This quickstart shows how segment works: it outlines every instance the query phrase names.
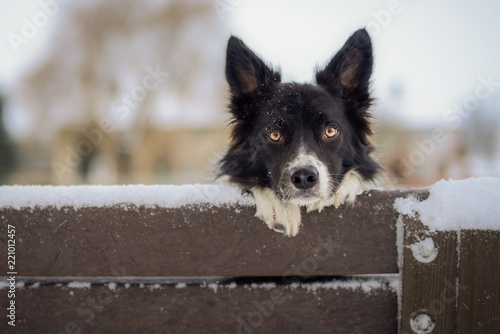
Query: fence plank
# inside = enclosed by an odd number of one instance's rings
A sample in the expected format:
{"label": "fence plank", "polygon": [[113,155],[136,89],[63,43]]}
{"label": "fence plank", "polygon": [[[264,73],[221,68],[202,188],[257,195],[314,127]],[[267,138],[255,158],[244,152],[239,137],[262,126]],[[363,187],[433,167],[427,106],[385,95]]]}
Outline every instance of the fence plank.
{"label": "fence plank", "polygon": [[[401,319],[402,333],[416,333],[412,329],[412,323],[418,322],[418,315],[423,314],[424,319],[427,314],[434,322],[432,334],[445,334],[454,333],[455,327],[456,286],[457,268],[457,240],[456,233],[450,232],[443,232],[429,233],[427,228],[419,221],[408,218],[403,218],[405,231],[404,240],[402,279],[402,306]],[[417,250],[416,243],[427,238],[431,238],[433,243],[437,246],[437,255],[433,260],[427,263],[420,261],[429,261],[434,256],[424,248],[420,248],[422,252],[417,252],[416,258],[412,247]]]}
{"label": "fence plank", "polygon": [[459,283],[458,314],[457,333],[500,333],[500,231],[462,231],[460,241]]}
{"label": "fence plank", "polygon": [[[94,285],[89,289],[73,289],[66,286],[41,285],[35,288],[28,286],[18,290],[16,301],[18,306],[16,327],[8,327],[8,333],[157,333],[330,333],[388,334],[397,333],[397,296],[392,289],[382,287],[366,293],[362,289],[340,288],[319,288],[314,291],[288,285],[277,285],[274,289],[241,285],[217,286],[190,285],[180,288],[173,285],[117,286],[112,290],[106,285]],[[0,322],[0,332],[5,333],[8,326],[5,320]],[[6,306],[5,298],[0,303],[3,310]]]}
{"label": "fence plank", "polygon": [[[75,209],[69,208],[58,210],[51,207],[19,210],[1,208],[0,247],[5,247],[6,224],[16,225],[18,275],[23,276],[220,276],[346,275],[386,273],[398,273],[395,225],[397,215],[392,206],[395,198],[408,195],[409,191],[373,191],[360,196],[354,205],[345,205],[338,209],[328,208],[321,213],[303,213],[303,225],[298,237],[289,238],[270,230],[259,220],[254,217],[254,207],[239,207],[235,208],[198,206],[173,209],[140,207],[125,209],[119,206],[112,207]],[[0,271],[6,272],[6,261],[1,261]]]}
{"label": "fence plank", "polygon": [[[298,237],[288,238],[267,229],[261,221],[253,217],[255,208],[199,205],[176,209],[117,206],[75,209],[46,207],[17,210],[0,208],[0,248],[7,249],[7,224],[16,226],[16,259],[17,281],[44,282],[39,288],[17,288],[16,299],[19,333],[36,332],[63,333],[94,332],[161,332],[163,328],[173,332],[271,332],[331,332],[333,327],[337,333],[395,333],[399,327],[400,333],[415,333],[416,319],[432,318],[434,327],[431,333],[500,333],[500,231],[430,232],[420,221],[401,216],[402,233],[396,233],[397,214],[393,207],[394,198],[411,195],[424,199],[429,195],[426,189],[405,191],[374,191],[361,195],[353,206],[345,205],[338,209],[328,208],[321,213],[303,213],[303,225]],[[396,324],[397,294],[386,286],[372,289],[369,293],[352,286],[324,288],[325,276],[379,275],[379,280],[388,279],[399,272],[402,279],[400,325]],[[264,287],[251,288],[242,282],[257,278],[280,283],[268,289]],[[58,283],[94,281],[90,289],[73,289]],[[291,276],[321,289],[312,291],[291,282]],[[397,235],[403,244],[401,254],[402,268],[398,267]],[[287,296],[278,304],[268,304],[274,296]],[[0,271],[7,273],[7,261],[0,261]],[[103,283],[117,281],[118,287],[113,290]],[[272,314],[266,315],[263,305],[273,306]],[[7,307],[5,298],[0,301],[0,307]],[[4,283],[0,290],[6,292]]]}

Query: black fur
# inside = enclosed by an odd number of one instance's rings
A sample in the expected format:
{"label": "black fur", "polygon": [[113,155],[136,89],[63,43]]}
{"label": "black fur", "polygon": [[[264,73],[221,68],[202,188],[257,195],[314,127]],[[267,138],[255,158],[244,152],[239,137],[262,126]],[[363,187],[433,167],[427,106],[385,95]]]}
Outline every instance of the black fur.
{"label": "black fur", "polygon": [[[330,191],[332,196],[346,172],[355,169],[366,181],[375,178],[380,166],[369,156],[373,148],[368,139],[371,134],[369,109],[372,101],[369,92],[369,83],[373,64],[371,40],[365,29],[361,29],[354,33],[325,67],[316,73],[316,84],[282,83],[280,72],[267,65],[238,38],[232,37],[228,40],[225,72],[231,95],[229,108],[232,115],[232,138],[230,146],[220,163],[220,176],[229,176],[230,181],[234,182],[247,189],[257,186],[275,189],[279,198],[286,199],[278,193],[281,172],[285,166],[296,155],[300,145],[304,146],[326,165],[331,178]],[[274,142],[267,137],[272,130],[278,130],[282,136],[282,140]],[[325,137],[325,129],[329,126],[333,126],[338,130],[338,134],[332,138]]]}

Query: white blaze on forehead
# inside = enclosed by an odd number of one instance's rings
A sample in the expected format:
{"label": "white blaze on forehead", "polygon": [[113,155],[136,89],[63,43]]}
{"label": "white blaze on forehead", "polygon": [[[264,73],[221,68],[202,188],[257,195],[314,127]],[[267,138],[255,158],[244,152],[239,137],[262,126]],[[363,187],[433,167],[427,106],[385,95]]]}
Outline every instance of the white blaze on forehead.
{"label": "white blaze on forehead", "polygon": [[307,153],[305,146],[301,146],[298,154],[296,158],[290,162],[289,167],[289,172],[294,168],[299,168],[308,166],[312,166],[316,168],[318,172],[318,184],[315,186],[318,187],[318,192],[320,197],[325,198],[329,196],[329,188],[330,180],[328,170],[326,166],[322,161],[318,159],[316,155],[312,153]]}

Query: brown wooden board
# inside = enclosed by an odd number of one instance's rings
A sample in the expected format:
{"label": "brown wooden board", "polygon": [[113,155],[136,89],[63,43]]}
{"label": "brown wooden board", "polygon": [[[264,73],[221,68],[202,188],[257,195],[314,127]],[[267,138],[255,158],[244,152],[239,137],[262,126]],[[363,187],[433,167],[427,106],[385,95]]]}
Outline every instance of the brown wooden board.
{"label": "brown wooden board", "polygon": [[[372,191],[359,197],[354,205],[345,205],[338,209],[328,207],[322,212],[303,213],[303,225],[297,237],[289,238],[268,229],[263,222],[254,217],[255,207],[217,207],[197,206],[174,209],[115,206],[111,207],[74,209],[70,208],[58,209],[51,207],[19,210],[0,209],[0,249],[6,249],[6,224],[16,225],[16,265],[18,276],[222,276],[345,275],[387,273],[398,273],[395,224],[397,215],[393,208],[394,198],[408,195],[409,191]],[[6,261],[0,261],[0,272],[6,272]]]}
{"label": "brown wooden board", "polygon": [[457,333],[465,334],[472,333],[500,333],[500,231],[462,231],[460,239],[460,253],[458,287],[459,285],[458,312]]}
{"label": "brown wooden board", "polygon": [[[411,320],[422,313],[429,315],[434,322],[433,334],[449,334],[455,332],[456,285],[457,269],[457,237],[455,232],[442,232],[430,233],[426,227],[419,221],[403,217],[404,227],[404,240],[402,282],[402,300],[401,323],[403,334],[415,333],[411,327]],[[416,259],[410,246],[426,238],[431,238],[438,249],[437,257],[432,261],[428,263],[421,262]]]}
{"label": "brown wooden board", "polygon": [[[108,285],[92,285],[90,289],[51,285],[27,286],[17,291],[17,319],[15,327],[8,326],[4,318],[0,323],[0,333],[44,333],[48,334],[75,333],[237,333],[313,333],[384,334],[397,333],[397,298],[394,290],[383,286],[366,293],[362,289],[330,288],[320,288],[315,291],[310,291],[300,286],[278,285],[273,289],[268,286],[254,287],[247,285],[208,286],[192,285],[178,287],[171,285],[132,285],[128,287],[117,285],[112,291]],[[1,299],[1,308],[5,311],[6,304],[5,299]]]}

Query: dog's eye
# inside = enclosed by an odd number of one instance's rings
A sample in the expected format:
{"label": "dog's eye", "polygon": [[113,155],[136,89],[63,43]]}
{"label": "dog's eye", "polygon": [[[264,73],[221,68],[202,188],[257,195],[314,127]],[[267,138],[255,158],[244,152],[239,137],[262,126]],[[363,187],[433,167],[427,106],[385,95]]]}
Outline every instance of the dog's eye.
{"label": "dog's eye", "polygon": [[332,126],[328,126],[325,130],[325,133],[326,137],[331,138],[332,138],[337,134],[337,130],[336,128]]}
{"label": "dog's eye", "polygon": [[280,141],[282,137],[280,132],[276,130],[275,130],[270,133],[269,132],[268,138],[273,141]]}

